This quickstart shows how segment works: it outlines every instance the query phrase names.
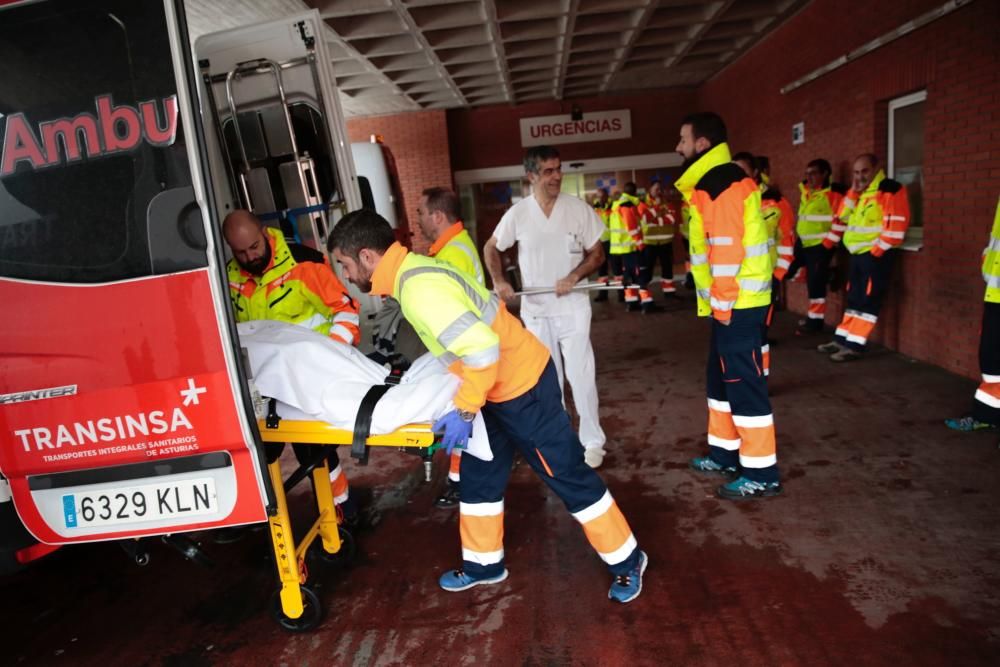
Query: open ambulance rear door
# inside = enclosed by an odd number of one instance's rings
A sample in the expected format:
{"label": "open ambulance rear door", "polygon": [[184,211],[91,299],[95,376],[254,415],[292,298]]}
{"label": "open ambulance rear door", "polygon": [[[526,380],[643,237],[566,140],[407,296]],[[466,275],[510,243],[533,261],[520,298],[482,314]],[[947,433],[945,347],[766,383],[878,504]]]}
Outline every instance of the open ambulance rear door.
{"label": "open ambulance rear door", "polygon": [[241,372],[210,187],[200,115],[195,110],[197,71],[191,58],[180,4],[169,0],[125,0],[0,2],[0,305],[0,468],[21,521],[36,539],[49,545],[137,537],[264,521],[270,494],[258,454],[250,405]]}

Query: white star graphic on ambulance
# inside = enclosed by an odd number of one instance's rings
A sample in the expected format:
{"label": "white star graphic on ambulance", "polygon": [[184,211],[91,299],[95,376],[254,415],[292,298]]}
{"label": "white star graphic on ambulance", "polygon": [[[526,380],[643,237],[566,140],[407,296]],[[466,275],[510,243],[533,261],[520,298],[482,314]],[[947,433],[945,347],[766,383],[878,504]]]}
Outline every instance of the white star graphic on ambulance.
{"label": "white star graphic on ambulance", "polygon": [[196,405],[200,404],[199,394],[206,393],[207,389],[204,387],[197,387],[193,378],[188,378],[188,388],[184,389],[179,392],[184,399],[182,406],[187,406],[192,404]]}

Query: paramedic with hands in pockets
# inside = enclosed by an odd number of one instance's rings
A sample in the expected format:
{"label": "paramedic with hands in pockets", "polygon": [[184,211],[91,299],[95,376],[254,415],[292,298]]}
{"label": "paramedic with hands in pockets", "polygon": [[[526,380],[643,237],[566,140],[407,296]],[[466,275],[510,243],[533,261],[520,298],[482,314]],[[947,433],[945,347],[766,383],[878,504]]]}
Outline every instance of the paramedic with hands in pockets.
{"label": "paramedic with hands in pockets", "polygon": [[517,243],[519,266],[524,284],[536,288],[554,288],[554,293],[521,296],[520,315],[525,325],[551,352],[561,392],[568,378],[579,419],[579,435],[586,463],[593,468],[599,467],[604,459],[606,437],[600,425],[594,354],[590,338],[591,314],[590,298],[586,291],[572,292],[572,288],[600,268],[605,259],[601,238],[605,229],[597,214],[586,202],[561,192],[562,177],[560,156],[556,149],[546,146],[528,148],[523,165],[531,185],[532,195],[513,205],[504,215],[484,248],[484,258],[497,295],[509,304],[514,298],[514,292],[503,271],[500,253]]}
{"label": "paramedic with hands in pockets", "polygon": [[[279,230],[267,227],[248,210],[234,210],[223,220],[223,235],[234,256],[227,265],[230,294],[236,321],[275,320],[303,326],[346,345],[356,345],[360,339],[360,325],[358,305],[351,298],[322,253],[307,246],[286,242]],[[340,465],[336,447],[328,447],[331,485],[335,502],[348,524],[356,523],[358,516],[356,504],[350,496],[348,481]],[[314,445],[292,444],[300,464],[308,464],[313,457]],[[268,464],[278,459],[285,446],[281,444],[268,444],[265,448]]]}
{"label": "paramedic with hands in pockets", "polygon": [[478,585],[502,583],[507,577],[503,540],[504,496],[515,448],[562,501],[582,526],[587,539],[614,576],[608,598],[625,604],[640,595],[647,556],[640,550],[628,524],[601,478],[584,462],[582,448],[563,407],[556,372],[547,349],[507,310],[504,303],[466,274],[443,262],[411,253],[396,241],[389,223],[373,211],[364,209],[346,215],[329,235],[328,248],[351,282],[367,293],[393,296],[429,351],[460,378],[452,409],[433,425],[447,450],[467,446],[476,414],[482,412],[493,460],[484,461],[470,451],[461,457],[460,533],[463,559],[461,568],[443,573],[438,582],[445,591],[458,592]]}

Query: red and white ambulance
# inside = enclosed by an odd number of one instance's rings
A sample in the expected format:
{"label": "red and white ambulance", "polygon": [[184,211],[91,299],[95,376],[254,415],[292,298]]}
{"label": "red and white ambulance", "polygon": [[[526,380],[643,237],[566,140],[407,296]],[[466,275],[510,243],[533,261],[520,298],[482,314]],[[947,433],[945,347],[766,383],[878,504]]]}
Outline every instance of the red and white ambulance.
{"label": "red and white ambulance", "polygon": [[318,12],[243,29],[201,39],[196,53],[189,43],[182,3],[174,0],[59,0],[0,2],[0,327],[0,570],[18,566],[61,545],[102,540],[125,540],[265,521],[273,497],[258,449],[259,439],[229,301],[219,220],[232,208],[247,207],[299,240],[319,246],[338,215],[361,204],[338,105]]}

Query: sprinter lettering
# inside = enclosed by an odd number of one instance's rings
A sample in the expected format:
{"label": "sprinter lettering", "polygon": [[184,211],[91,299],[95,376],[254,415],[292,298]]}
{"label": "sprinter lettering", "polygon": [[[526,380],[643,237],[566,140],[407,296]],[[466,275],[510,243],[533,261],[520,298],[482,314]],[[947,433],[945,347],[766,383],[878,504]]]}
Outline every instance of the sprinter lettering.
{"label": "sprinter lettering", "polygon": [[172,145],[176,139],[178,106],[176,94],[163,99],[158,103],[154,100],[139,102],[138,108],[126,105],[115,106],[111,94],[95,97],[96,114],[84,112],[72,117],[65,117],[39,123],[36,131],[23,112],[3,116],[4,130],[0,155],[0,179],[12,175],[23,162],[31,170],[78,162],[84,158],[97,158],[134,150],[144,142],[159,147]]}

